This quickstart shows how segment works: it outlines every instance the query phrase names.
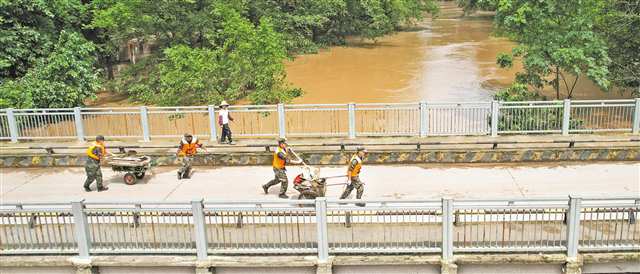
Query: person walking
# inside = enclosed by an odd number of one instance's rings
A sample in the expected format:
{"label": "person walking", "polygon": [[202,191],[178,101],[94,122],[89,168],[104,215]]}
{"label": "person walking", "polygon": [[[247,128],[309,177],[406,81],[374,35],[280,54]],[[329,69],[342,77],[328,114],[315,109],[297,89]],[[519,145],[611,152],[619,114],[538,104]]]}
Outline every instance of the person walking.
{"label": "person walking", "polygon": [[87,159],[85,163],[85,171],[87,177],[84,184],[84,189],[87,193],[91,191],[90,185],[95,181],[97,186],[97,192],[108,190],[108,187],[103,186],[103,182],[102,173],[100,167],[100,163],[103,158],[106,157],[107,153],[105,146],[105,138],[101,135],[97,135],[94,142],[90,145],[86,151]]}
{"label": "person walking", "polygon": [[225,139],[228,139],[228,144],[235,144],[232,140],[232,133],[230,129],[229,124],[230,121],[234,121],[233,117],[230,116],[229,111],[228,109],[229,105],[226,101],[223,100],[220,105],[220,108],[218,116],[218,122],[222,129],[222,133],[220,143],[225,143]]}
{"label": "person walking", "polygon": [[188,133],[186,133],[180,141],[179,148],[178,146],[177,156],[181,158],[182,163],[181,167],[178,171],[177,175],[179,180],[185,178],[190,178],[190,174],[193,158],[197,152],[197,149],[200,148],[206,150],[196,137]]}
{"label": "person walking", "polygon": [[[344,191],[340,197],[340,199],[345,199],[350,195],[354,188],[356,189],[356,198],[361,200],[364,190],[364,183],[360,180],[359,175],[361,171],[363,159],[365,158],[368,152],[364,147],[358,147],[356,153],[352,157],[349,164],[347,172],[347,178],[350,183],[346,187]],[[364,203],[356,203],[357,206],[364,206]]]}
{"label": "person walking", "polygon": [[300,160],[289,160],[289,149],[286,142],[286,138],[280,138],[278,141],[278,148],[274,151],[272,165],[275,176],[275,178],[270,181],[266,184],[262,186],[265,194],[268,194],[268,190],[270,187],[280,183],[281,186],[280,189],[279,197],[285,199],[289,197],[286,194],[288,186],[288,180],[286,172],[286,164],[289,163],[299,164],[303,162]]}

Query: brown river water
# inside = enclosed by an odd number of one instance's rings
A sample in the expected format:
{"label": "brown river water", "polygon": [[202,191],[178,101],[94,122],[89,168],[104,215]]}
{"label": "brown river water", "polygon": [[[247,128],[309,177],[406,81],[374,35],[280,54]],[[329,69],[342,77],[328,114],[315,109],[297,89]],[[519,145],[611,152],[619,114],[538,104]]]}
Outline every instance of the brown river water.
{"label": "brown river water", "polygon": [[[462,18],[462,11],[451,2],[442,3],[440,15],[434,19],[427,19],[412,31],[405,31],[384,37],[375,42],[353,39],[345,46],[328,48],[316,54],[299,56],[293,61],[286,64],[287,78],[294,86],[301,87],[305,92],[304,96],[296,99],[295,103],[401,102],[434,101],[483,101],[490,100],[496,91],[509,85],[520,68],[504,69],[498,67],[495,61],[497,54],[501,52],[510,52],[515,44],[503,38],[492,36],[493,27],[491,14],[479,14]],[[573,98],[586,99],[621,98],[617,92],[603,92],[590,81],[580,79],[576,87]],[[555,93],[548,88],[543,94],[553,100]]]}

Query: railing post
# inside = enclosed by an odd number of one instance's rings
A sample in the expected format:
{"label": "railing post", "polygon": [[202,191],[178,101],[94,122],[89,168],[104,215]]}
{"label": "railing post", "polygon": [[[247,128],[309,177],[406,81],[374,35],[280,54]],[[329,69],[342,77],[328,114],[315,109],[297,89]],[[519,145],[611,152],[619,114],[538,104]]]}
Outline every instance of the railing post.
{"label": "railing post", "polygon": [[194,222],[195,230],[194,228],[196,246],[197,258],[199,260],[205,260],[208,255],[208,247],[205,224],[204,213],[204,206],[202,200],[191,201],[192,206],[193,224]]}
{"label": "railing post", "polygon": [[353,140],[356,136],[356,128],[355,111],[355,107],[356,107],[355,103],[349,103],[348,106],[348,121],[349,128],[348,137]]}
{"label": "railing post", "polygon": [[286,136],[286,127],[285,111],[284,104],[278,104],[277,107],[278,117],[278,121],[279,137],[281,138],[285,138]]}
{"label": "railing post", "polygon": [[577,258],[578,252],[578,244],[580,232],[580,222],[581,202],[581,198],[570,197],[569,201],[569,205],[567,223],[567,257],[570,259]]}
{"label": "railing post", "polygon": [[562,130],[562,135],[569,135],[570,123],[571,102],[570,99],[565,99],[563,102],[563,111]]}
{"label": "railing post", "polygon": [[142,129],[143,139],[144,142],[149,142],[150,140],[149,126],[148,119],[148,110],[146,106],[141,106],[140,109],[140,116]]}
{"label": "railing post", "polygon": [[85,141],[84,134],[84,130],[81,112],[81,108],[79,107],[75,107],[74,110],[74,118],[76,130],[77,139],[81,142]]}
{"label": "railing post", "polygon": [[318,197],[315,201],[315,208],[317,228],[317,240],[318,262],[327,262],[329,254],[328,240],[327,217],[327,204],[326,197]]}
{"label": "railing post", "polygon": [[211,105],[208,105],[209,124],[210,128],[210,141],[215,142],[217,141],[217,128],[218,124],[217,121],[217,117],[215,113],[215,106]]}
{"label": "railing post", "polygon": [[453,244],[454,214],[453,199],[442,199],[442,236],[441,273],[456,273],[457,267],[454,260],[453,251]]}
{"label": "railing post", "polygon": [[449,261],[453,259],[453,220],[454,216],[453,207],[453,199],[442,199],[442,260]]}
{"label": "railing post", "polygon": [[426,137],[428,134],[429,125],[428,114],[428,107],[426,102],[422,101],[419,103],[420,115],[420,137]]}
{"label": "railing post", "polygon": [[90,259],[90,250],[91,246],[89,228],[86,212],[84,211],[85,207],[82,201],[77,202],[72,202],[72,212],[74,221],[75,233],[78,248],[79,258],[84,259]]}
{"label": "railing post", "polygon": [[497,137],[498,135],[499,112],[499,102],[495,100],[494,99],[491,103],[491,137]]}
{"label": "railing post", "polygon": [[640,98],[635,98],[635,106],[634,111],[632,133],[635,134],[640,134]]}
{"label": "railing post", "polygon": [[15,143],[18,142],[18,129],[16,120],[13,108],[8,108],[6,112],[7,114],[7,119],[8,123],[11,142]]}

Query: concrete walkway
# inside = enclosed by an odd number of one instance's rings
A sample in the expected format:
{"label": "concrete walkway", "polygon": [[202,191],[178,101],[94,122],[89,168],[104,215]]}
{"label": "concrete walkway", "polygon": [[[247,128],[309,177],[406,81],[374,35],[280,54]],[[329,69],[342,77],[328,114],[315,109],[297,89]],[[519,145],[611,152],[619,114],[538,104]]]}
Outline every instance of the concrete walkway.
{"label": "concrete walkway", "polygon": [[[548,164],[530,164],[524,165],[440,165],[364,166],[361,178],[365,183],[365,199],[438,199],[448,197],[457,199],[470,198],[511,198],[556,197],[571,195],[605,196],[640,196],[640,163]],[[38,168],[0,169],[0,203],[31,202],[66,202],[84,199],[88,201],[144,201],[148,202],[169,201],[180,202],[204,198],[208,200],[239,200],[260,199],[276,200],[279,186],[274,186],[268,195],[263,194],[260,186],[274,177],[270,167],[249,166],[216,168],[196,167],[192,179],[177,181],[175,167],[155,167],[152,173],[133,186],[125,185],[122,180],[122,174],[117,174],[107,168],[103,168],[105,183],[110,189],[105,192],[83,192],[82,185],[85,177],[83,168]],[[343,175],[344,167],[322,167],[322,176]],[[327,197],[338,197],[344,186],[329,186]],[[289,167],[289,181],[301,170],[297,167]],[[288,194],[292,196],[297,194],[290,182]],[[342,183],[344,178],[330,180],[329,183]]]}

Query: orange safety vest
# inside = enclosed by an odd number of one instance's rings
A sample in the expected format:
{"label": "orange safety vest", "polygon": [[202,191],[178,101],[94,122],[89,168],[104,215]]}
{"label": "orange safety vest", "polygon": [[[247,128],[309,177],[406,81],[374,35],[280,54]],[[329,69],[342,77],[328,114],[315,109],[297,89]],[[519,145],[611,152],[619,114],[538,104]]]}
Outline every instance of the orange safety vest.
{"label": "orange safety vest", "polygon": [[182,156],[192,156],[196,154],[197,150],[197,148],[201,146],[200,145],[196,137],[193,137],[192,141],[193,142],[189,143],[184,139],[182,139],[180,143],[180,150],[179,155]]}
{"label": "orange safety vest", "polygon": [[279,157],[278,156],[279,153],[284,153],[286,158],[287,153],[286,149],[283,149],[279,146],[276,150],[273,155],[273,160],[272,164],[273,168],[280,169],[284,169],[286,164],[286,160]]}
{"label": "orange safety vest", "polygon": [[[95,142],[90,146],[89,146],[86,152],[87,156],[92,159],[99,161],[100,161],[101,157],[103,157],[106,153],[106,148],[102,145],[96,142]],[[93,152],[95,148],[99,148],[101,152],[101,155],[99,156],[95,154]]]}
{"label": "orange safety vest", "polygon": [[[354,177],[359,176],[361,170],[362,164],[362,158],[361,160],[356,153],[356,155],[353,155],[350,161],[349,160],[348,177],[350,178]],[[354,159],[355,161],[356,159],[357,163],[351,170],[351,161],[352,163]]]}

